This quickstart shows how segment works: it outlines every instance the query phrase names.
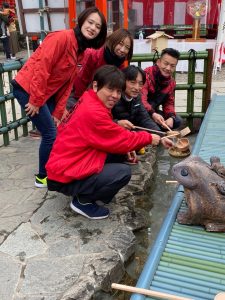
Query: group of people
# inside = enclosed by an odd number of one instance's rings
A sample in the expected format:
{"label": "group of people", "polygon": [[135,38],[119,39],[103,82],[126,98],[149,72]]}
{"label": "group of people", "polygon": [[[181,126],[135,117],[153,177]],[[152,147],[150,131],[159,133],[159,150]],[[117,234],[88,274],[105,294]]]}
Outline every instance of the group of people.
{"label": "group of people", "polygon": [[19,45],[18,41],[16,24],[15,19],[16,21],[16,16],[15,9],[10,7],[9,3],[5,2],[3,2],[2,8],[0,11],[0,40],[2,41],[3,45],[3,49],[7,60],[16,59],[16,54],[19,50]]}
{"label": "group of people", "polygon": [[[168,48],[161,52],[161,56],[153,67],[148,68],[144,71],[139,67],[131,65],[126,67],[126,61],[130,62],[133,52],[133,37],[127,29],[118,29],[107,37],[107,25],[104,15],[95,7],[89,7],[78,16],[78,23],[75,29],[64,30],[48,34],[42,43],[27,61],[12,82],[13,94],[41,134],[41,141],[39,151],[39,172],[35,176],[35,186],[44,187],[73,197],[70,205],[72,210],[90,219],[102,219],[108,217],[110,211],[103,205],[109,203],[120,189],[128,183],[131,177],[130,160],[135,161],[138,150],[150,144],[156,146],[161,142],[166,149],[174,145],[168,137],[161,140],[160,132],[169,126],[171,129],[180,126],[181,120],[176,114],[174,108],[174,92],[175,82],[172,76],[179,58],[179,51]],[[137,130],[136,125],[159,131],[158,135],[141,130]],[[98,201],[102,202],[101,206]]]}

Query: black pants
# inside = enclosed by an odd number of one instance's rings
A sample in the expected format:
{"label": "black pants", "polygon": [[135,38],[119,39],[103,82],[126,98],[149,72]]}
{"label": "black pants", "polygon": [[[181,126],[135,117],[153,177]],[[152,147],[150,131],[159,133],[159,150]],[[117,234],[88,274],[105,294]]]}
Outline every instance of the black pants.
{"label": "black pants", "polygon": [[99,174],[95,174],[82,180],[78,180],[65,184],[59,182],[53,181],[48,179],[48,189],[52,191],[56,191],[64,194],[68,196],[78,197],[81,204],[93,202],[100,200],[105,203],[109,203],[121,188],[125,186],[129,181],[131,177],[131,169],[128,165],[120,163],[105,163],[103,170]]}
{"label": "black pants", "polygon": [[11,57],[10,53],[11,55],[11,53],[9,41],[9,37],[8,36],[6,37],[1,39],[1,40],[3,44],[3,49],[6,56],[6,59],[10,59]]}

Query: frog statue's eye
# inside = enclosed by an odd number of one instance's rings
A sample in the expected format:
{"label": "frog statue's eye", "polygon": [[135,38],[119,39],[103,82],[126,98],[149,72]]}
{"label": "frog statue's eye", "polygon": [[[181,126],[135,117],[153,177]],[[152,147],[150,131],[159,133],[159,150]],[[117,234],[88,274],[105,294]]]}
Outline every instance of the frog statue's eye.
{"label": "frog statue's eye", "polygon": [[184,176],[188,176],[188,170],[184,168],[184,169],[181,170],[181,175]]}

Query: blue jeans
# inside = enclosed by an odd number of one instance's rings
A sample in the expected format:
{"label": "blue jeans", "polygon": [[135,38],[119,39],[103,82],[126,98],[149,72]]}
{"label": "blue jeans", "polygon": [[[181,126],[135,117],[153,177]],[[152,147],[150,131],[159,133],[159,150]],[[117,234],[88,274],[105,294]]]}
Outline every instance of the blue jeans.
{"label": "blue jeans", "polygon": [[6,59],[10,59],[11,57],[10,55],[11,53],[9,41],[9,37],[8,36],[6,37],[1,39],[1,40],[3,44],[3,49],[6,56]]}
{"label": "blue jeans", "polygon": [[[53,120],[51,114],[54,110],[55,106],[55,102],[52,96],[39,110],[39,114],[35,114],[33,117],[29,117],[33,123],[40,132],[42,137],[39,149],[39,175],[42,177],[47,176],[45,166],[48,160],[54,141],[56,137],[56,128]],[[23,109],[25,109],[25,106],[28,102],[29,98],[29,94],[25,91],[19,86],[13,84],[13,94]]]}

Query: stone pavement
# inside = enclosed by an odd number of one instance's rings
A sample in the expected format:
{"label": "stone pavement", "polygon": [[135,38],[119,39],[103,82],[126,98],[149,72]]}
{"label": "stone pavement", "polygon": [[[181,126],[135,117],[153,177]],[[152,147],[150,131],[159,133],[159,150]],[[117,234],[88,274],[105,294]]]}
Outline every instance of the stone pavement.
{"label": "stone pavement", "polygon": [[82,300],[91,299],[94,294],[100,290],[110,291],[111,282],[118,282],[123,278],[125,271],[124,265],[135,252],[135,237],[133,231],[145,227],[149,222],[149,213],[138,207],[138,202],[150,184],[153,173],[152,166],[155,161],[155,150],[150,147],[147,154],[140,157],[141,161],[138,166],[132,166],[133,170],[132,179],[128,186],[121,191],[109,206],[111,214],[109,218],[104,220],[89,220],[73,212],[69,207],[70,198],[53,192],[46,193],[46,189],[38,189],[34,187],[34,174],[37,168],[38,148],[39,141],[28,137],[13,142],[7,147],[0,148],[1,163],[0,168],[0,186],[1,190],[0,203],[1,208],[0,215],[0,300],[67,300],[71,299]]}

